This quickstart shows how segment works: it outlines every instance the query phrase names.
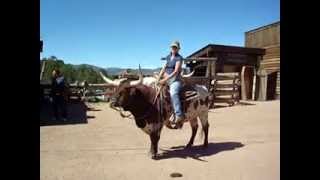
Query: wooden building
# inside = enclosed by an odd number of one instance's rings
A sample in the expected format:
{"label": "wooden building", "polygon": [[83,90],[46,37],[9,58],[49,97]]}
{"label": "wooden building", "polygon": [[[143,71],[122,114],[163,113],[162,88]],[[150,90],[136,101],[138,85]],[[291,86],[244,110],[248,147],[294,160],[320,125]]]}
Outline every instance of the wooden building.
{"label": "wooden building", "polygon": [[197,61],[197,60],[185,62],[187,67],[191,70],[195,70],[194,76],[206,76],[208,70],[207,66],[212,66],[210,74],[212,74],[215,80],[217,73],[238,73],[240,77],[241,83],[241,99],[245,100],[254,98],[254,86],[253,88],[255,73],[259,65],[259,63],[265,53],[265,50],[260,48],[253,48],[232,46],[218,45],[214,44],[210,44],[197,51],[187,57],[187,59],[198,58],[215,58],[217,59],[210,64],[205,61]]}
{"label": "wooden building", "polygon": [[269,100],[276,99],[280,98],[280,21],[264,26],[245,32],[245,46],[251,48],[261,48],[265,49],[265,54],[259,64],[258,73],[257,89],[259,89],[257,92],[257,96],[259,100]]}

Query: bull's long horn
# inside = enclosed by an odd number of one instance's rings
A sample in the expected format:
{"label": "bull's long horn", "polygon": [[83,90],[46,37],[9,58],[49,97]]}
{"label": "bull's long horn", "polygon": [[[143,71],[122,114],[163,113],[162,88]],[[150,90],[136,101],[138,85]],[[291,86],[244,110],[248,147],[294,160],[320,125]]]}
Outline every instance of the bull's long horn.
{"label": "bull's long horn", "polygon": [[139,63],[139,80],[133,81],[130,82],[131,87],[132,86],[142,84],[143,80],[143,76],[140,65]]}
{"label": "bull's long horn", "polygon": [[183,75],[185,74],[182,74],[182,77],[186,78],[191,77],[194,73],[195,72],[194,69],[191,73],[187,74]]}
{"label": "bull's long horn", "polygon": [[119,86],[120,85],[120,81],[117,82],[112,80],[108,78],[104,75],[102,74],[104,73],[99,72],[99,73],[103,80],[107,82],[107,83],[112,85]]}
{"label": "bull's long horn", "polygon": [[153,76],[156,80],[157,79],[159,78],[159,74],[156,72],[154,72]]}

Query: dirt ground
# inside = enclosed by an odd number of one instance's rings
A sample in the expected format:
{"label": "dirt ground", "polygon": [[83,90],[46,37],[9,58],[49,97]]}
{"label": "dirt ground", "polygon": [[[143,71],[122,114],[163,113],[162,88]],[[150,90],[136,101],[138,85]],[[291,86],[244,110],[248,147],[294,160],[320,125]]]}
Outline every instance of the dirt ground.
{"label": "dirt ground", "polygon": [[[217,108],[209,112],[209,147],[205,150],[198,146],[202,144],[200,127],[195,140],[195,147],[189,150],[184,150],[183,146],[187,143],[191,135],[191,129],[189,124],[185,124],[182,130],[171,130],[164,127],[159,143],[160,153],[165,154],[161,160],[152,160],[148,155],[150,144],[149,136],[136,127],[134,121],[129,119],[124,119],[116,112],[108,107],[108,104],[89,104],[94,108],[86,112],[90,118],[82,123],[55,123],[51,125],[44,125],[40,127],[40,172],[41,180],[87,180],[132,179],[147,180],[181,179],[248,180],[275,180],[280,179],[280,101],[257,102],[253,101],[244,103],[231,107]],[[173,178],[169,175],[175,172],[181,173],[183,177]]]}

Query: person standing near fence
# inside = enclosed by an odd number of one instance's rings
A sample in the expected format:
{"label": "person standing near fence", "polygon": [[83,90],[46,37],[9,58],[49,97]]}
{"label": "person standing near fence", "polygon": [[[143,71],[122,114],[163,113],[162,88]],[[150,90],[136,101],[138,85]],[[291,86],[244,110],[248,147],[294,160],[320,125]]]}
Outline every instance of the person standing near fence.
{"label": "person standing near fence", "polygon": [[59,69],[55,69],[52,73],[52,78],[51,95],[53,107],[54,117],[53,119],[55,120],[59,119],[59,110],[61,110],[62,118],[63,122],[67,120],[67,93],[66,95],[67,89],[65,79],[63,75],[61,73]]}

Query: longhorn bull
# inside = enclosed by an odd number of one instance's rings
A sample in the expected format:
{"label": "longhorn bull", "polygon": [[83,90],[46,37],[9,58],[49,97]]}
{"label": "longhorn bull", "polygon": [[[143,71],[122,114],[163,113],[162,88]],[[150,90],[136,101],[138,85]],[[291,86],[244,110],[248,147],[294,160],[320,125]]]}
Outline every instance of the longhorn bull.
{"label": "longhorn bull", "polygon": [[[120,107],[124,110],[130,112],[134,117],[135,122],[137,126],[150,136],[151,143],[150,152],[154,160],[158,157],[158,143],[163,125],[168,126],[170,122],[169,120],[173,110],[170,100],[169,92],[163,89],[163,100],[157,97],[157,88],[149,86],[143,83],[142,73],[140,72],[139,80],[135,81],[121,80],[117,85],[117,90],[114,95],[112,103],[111,103],[113,107]],[[209,125],[208,120],[209,94],[207,89],[204,86],[196,85],[192,87],[196,90],[198,97],[183,103],[185,113],[186,121],[189,121],[192,129],[192,135],[186,147],[188,148],[192,146],[198,129],[198,117],[201,123],[203,132],[205,136],[203,146],[208,147],[208,135]]]}

